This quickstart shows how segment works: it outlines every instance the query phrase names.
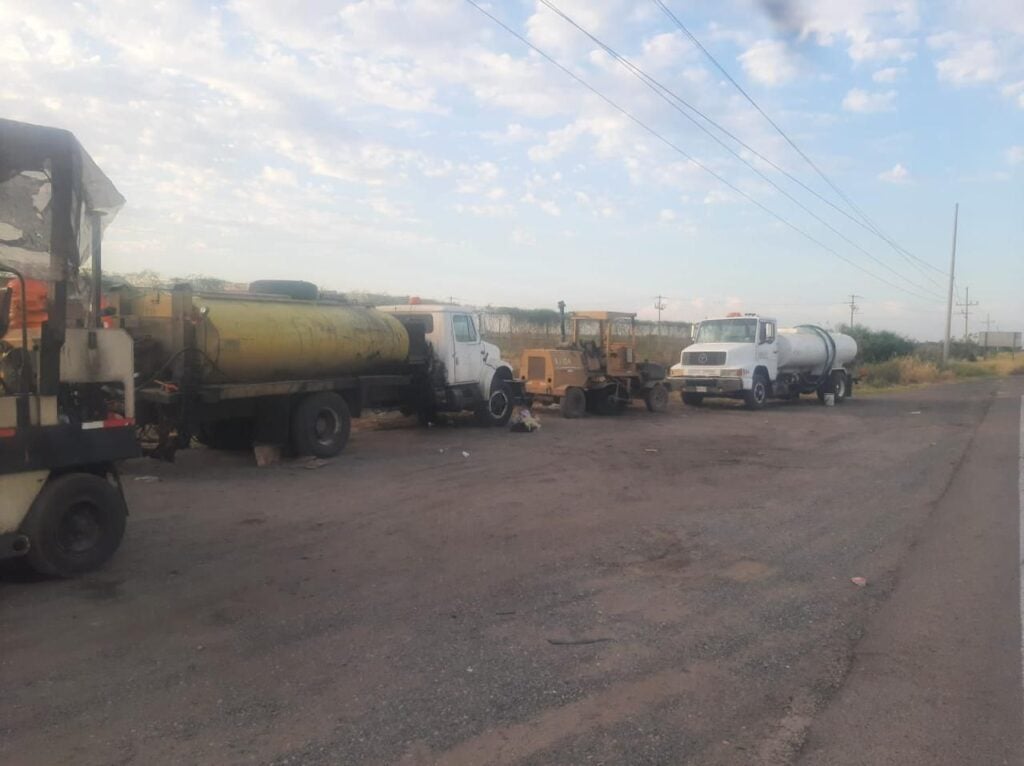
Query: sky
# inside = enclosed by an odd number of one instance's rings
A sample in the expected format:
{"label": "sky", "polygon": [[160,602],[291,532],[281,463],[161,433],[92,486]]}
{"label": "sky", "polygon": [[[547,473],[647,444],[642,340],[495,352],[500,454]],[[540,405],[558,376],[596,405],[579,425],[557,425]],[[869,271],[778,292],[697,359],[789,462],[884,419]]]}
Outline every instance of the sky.
{"label": "sky", "polygon": [[[786,323],[848,321],[850,294],[858,295],[857,322],[930,340],[943,333],[954,203],[960,203],[957,300],[972,302],[971,329],[1024,329],[1024,9],[1021,0],[778,0],[664,1],[665,5],[776,125],[777,131],[653,0],[551,0],[555,7],[599,41],[586,36],[543,2],[479,0],[481,7],[538,49],[533,50],[465,0],[426,0],[161,2],[0,0],[0,116],[71,129],[129,201],[106,235],[105,266],[112,271],[214,276],[242,282],[260,278],[304,278],[332,290],[424,295],[480,305],[630,310],[650,319],[661,294],[665,319],[696,320],[734,310],[761,312]],[[742,141],[741,145],[695,117],[721,144],[687,120],[683,100]],[[963,334],[963,316],[954,315],[953,334]]]}

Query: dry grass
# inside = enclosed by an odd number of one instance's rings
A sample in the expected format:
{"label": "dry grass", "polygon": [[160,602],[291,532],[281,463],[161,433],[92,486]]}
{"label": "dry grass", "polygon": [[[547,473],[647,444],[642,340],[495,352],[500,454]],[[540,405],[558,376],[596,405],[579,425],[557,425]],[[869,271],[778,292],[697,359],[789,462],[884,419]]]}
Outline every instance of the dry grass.
{"label": "dry grass", "polygon": [[910,356],[899,357],[885,362],[863,365],[859,370],[861,385],[871,388],[887,388],[895,386],[933,383],[980,377],[992,377],[1012,375],[1024,375],[1024,355],[1004,353],[975,361],[954,361],[944,370],[933,362]]}

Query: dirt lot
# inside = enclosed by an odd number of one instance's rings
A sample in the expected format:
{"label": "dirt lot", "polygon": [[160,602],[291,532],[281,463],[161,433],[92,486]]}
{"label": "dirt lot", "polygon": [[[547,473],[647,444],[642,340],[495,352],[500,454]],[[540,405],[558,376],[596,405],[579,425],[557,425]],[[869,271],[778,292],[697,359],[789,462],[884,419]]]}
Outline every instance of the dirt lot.
{"label": "dirt lot", "polygon": [[[8,573],[0,583],[4,626],[0,638],[4,692],[0,716],[0,761],[6,764],[586,764],[784,764],[794,760],[816,715],[840,688],[868,619],[894,588],[902,559],[921,536],[999,386],[982,382],[855,399],[833,409],[808,400],[750,413],[729,404],[650,415],[640,406],[620,417],[566,421],[542,411],[543,430],[532,435],[457,426],[358,432],[343,457],[315,470],[301,462],[257,470],[246,456],[200,450],[182,454],[175,465],[138,461],[125,469],[132,516],[125,545],[108,569],[75,582],[30,581]],[[851,576],[867,577],[866,589],[851,584]]]}

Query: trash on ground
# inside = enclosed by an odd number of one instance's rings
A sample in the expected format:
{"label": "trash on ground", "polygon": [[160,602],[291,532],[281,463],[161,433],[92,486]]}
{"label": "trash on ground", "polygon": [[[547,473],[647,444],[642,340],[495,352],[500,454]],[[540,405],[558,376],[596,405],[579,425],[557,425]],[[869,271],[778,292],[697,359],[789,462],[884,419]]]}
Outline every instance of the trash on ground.
{"label": "trash on ground", "polygon": [[531,432],[540,428],[541,424],[528,407],[518,406],[513,409],[513,412],[510,421],[510,429],[514,432]]}
{"label": "trash on ground", "polygon": [[325,466],[330,464],[332,461],[318,458],[313,458],[305,464],[305,468],[310,470],[314,469],[318,469]]}
{"label": "trash on ground", "polygon": [[660,450],[656,448],[644,448],[644,452],[647,453],[655,454],[659,453]]}
{"label": "trash on ground", "polygon": [[851,582],[858,587],[865,587],[867,584],[867,580],[863,577],[857,576],[851,578]]}
{"label": "trash on ground", "polygon": [[919,415],[923,413],[919,410],[915,411],[912,411],[908,413],[911,415]]}
{"label": "trash on ground", "polygon": [[255,445],[253,449],[254,458],[258,467],[265,467],[279,463],[281,459],[282,453],[281,447],[277,445],[264,445]]}
{"label": "trash on ground", "polygon": [[470,455],[470,453],[466,451],[462,451],[462,455],[464,458],[468,458]]}
{"label": "trash on ground", "polygon": [[159,477],[152,475],[141,475],[133,477],[133,481],[148,482],[157,482],[161,481]]}

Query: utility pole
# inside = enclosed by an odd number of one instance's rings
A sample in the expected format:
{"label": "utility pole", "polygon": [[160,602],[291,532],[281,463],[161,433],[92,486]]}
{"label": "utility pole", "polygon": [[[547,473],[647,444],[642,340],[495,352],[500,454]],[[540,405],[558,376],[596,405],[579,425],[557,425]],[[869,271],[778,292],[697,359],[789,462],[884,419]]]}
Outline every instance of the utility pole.
{"label": "utility pole", "polygon": [[960,312],[964,317],[964,341],[967,342],[969,338],[969,316],[971,307],[979,305],[978,301],[971,302],[969,298],[969,287],[965,287],[965,300],[962,305],[964,309]]}
{"label": "utility pole", "polygon": [[857,298],[861,298],[865,297],[854,294],[850,294],[850,299],[847,304],[850,308],[850,318],[849,327],[851,331],[854,326],[854,313],[859,310],[859,306],[855,303]]}
{"label": "utility pole", "polygon": [[942,360],[944,365],[948,363],[950,348],[950,340],[954,286],[955,264],[958,218],[958,203],[956,203],[954,213],[954,218],[949,281],[945,330],[943,348]]}
{"label": "utility pole", "polygon": [[664,302],[664,296],[658,294],[654,307],[658,311],[657,328],[657,334],[661,335],[661,317],[662,311],[666,308],[666,304]]}
{"label": "utility pole", "polygon": [[990,313],[986,312],[986,318],[983,323],[986,328],[985,332],[984,341],[982,344],[982,351],[983,355],[987,356],[988,340],[988,335],[991,331],[991,326],[993,322],[990,317]]}

